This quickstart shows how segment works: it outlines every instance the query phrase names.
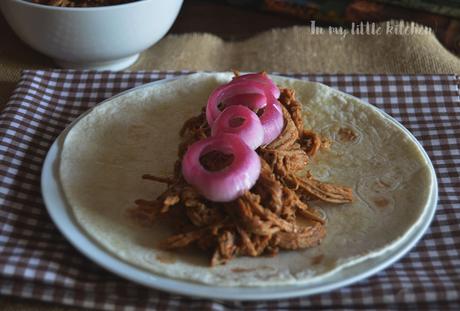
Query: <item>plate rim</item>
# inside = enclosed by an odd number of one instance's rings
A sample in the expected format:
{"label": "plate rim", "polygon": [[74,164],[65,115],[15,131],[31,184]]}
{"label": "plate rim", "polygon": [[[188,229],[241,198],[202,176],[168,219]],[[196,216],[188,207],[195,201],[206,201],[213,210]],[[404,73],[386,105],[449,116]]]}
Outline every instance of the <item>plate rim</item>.
{"label": "plate rim", "polygon": [[[313,285],[304,283],[261,287],[240,287],[218,286],[210,284],[202,284],[185,280],[159,275],[127,262],[108,251],[81,228],[77,222],[67,201],[58,177],[60,157],[60,149],[67,133],[76,123],[98,106],[106,103],[116,98],[156,84],[166,83],[177,78],[166,78],[129,89],[107,99],[89,109],[74,120],[65,128],[52,144],[43,163],[41,175],[41,193],[47,210],[53,222],[68,241],[81,253],[99,266],[121,277],[142,285],[172,293],[201,298],[244,301],[285,299],[322,293],[333,290],[352,284],[369,277],[383,270],[404,256],[414,247],[424,234],[430,225],[436,210],[438,198],[438,186],[437,179],[432,162],[423,147],[410,131],[399,122],[382,110],[361,99],[339,90],[342,94],[357,99],[362,103],[375,109],[400,129],[416,144],[424,159],[428,165],[432,181],[431,188],[424,210],[414,226],[413,231],[404,237],[404,242],[400,238],[395,241],[398,245],[383,254],[360,261],[333,273],[338,276],[339,280],[326,280],[332,276],[325,275],[326,282],[322,282],[312,281]],[[340,275],[350,269],[359,270],[355,275],[341,278]],[[360,271],[359,267],[370,264],[370,268]],[[303,80],[316,83],[323,84],[315,81]],[[278,76],[282,78],[292,78],[282,76]]]}

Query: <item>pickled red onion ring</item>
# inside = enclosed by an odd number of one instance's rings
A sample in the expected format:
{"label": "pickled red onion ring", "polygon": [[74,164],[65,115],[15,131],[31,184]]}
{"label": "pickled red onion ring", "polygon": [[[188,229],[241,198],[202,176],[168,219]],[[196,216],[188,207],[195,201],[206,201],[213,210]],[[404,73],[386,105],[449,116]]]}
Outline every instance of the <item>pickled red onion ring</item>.
{"label": "pickled red onion ring", "polygon": [[241,105],[234,105],[226,108],[217,118],[213,124],[211,130],[212,136],[218,135],[222,133],[232,133],[238,135],[251,149],[257,149],[264,141],[264,129],[258,116],[253,111],[246,107]]}
{"label": "pickled red onion ring", "polygon": [[265,84],[269,87],[270,91],[275,98],[278,99],[280,95],[280,91],[278,87],[276,85],[269,77],[265,72],[260,72],[262,73],[256,73],[241,75],[233,78],[232,82],[230,83],[237,82],[246,80],[250,80],[259,82]]}
{"label": "pickled red onion ring", "polygon": [[284,119],[282,110],[280,102],[275,98],[269,95],[267,105],[262,113],[259,118],[264,129],[264,140],[262,144],[266,145],[270,143],[278,137],[281,133],[284,127]]}
{"label": "pickled red onion ring", "polygon": [[240,105],[248,107],[250,110],[255,111],[262,108],[266,106],[267,100],[265,94],[252,93],[250,94],[239,94],[232,97],[222,102],[224,107],[228,107],[234,105]]}
{"label": "pickled red onion ring", "polygon": [[[257,94],[261,95],[266,96],[268,92],[265,85],[261,83],[253,81],[241,81],[237,82],[225,84],[215,89],[211,94],[208,99],[206,109],[206,114],[207,122],[211,127],[218,115],[222,112],[219,108],[219,106],[221,103],[225,105],[224,103],[231,98],[237,95],[248,94]],[[266,104],[266,102],[261,102],[258,100],[253,104],[249,107],[255,110],[263,108]]]}
{"label": "pickled red onion ring", "polygon": [[[224,133],[216,136],[213,136],[200,140],[189,146],[182,160],[182,172],[185,179],[189,184],[194,186],[200,193],[210,201],[221,202],[228,202],[236,199],[245,191],[250,189],[254,185],[258,178],[260,173],[261,167],[260,159],[256,152],[249,147],[235,134]],[[208,171],[200,162],[200,157],[212,151],[216,151],[234,155],[233,161],[229,166],[217,171]]]}

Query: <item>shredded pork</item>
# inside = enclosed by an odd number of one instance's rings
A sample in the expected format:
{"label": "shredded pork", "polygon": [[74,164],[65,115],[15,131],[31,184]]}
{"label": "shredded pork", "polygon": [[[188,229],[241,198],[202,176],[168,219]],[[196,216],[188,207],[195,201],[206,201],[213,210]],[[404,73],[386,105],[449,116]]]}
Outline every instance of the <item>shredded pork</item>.
{"label": "shredded pork", "polygon": [[[179,159],[176,163],[174,176],[170,178],[144,175],[143,178],[167,184],[167,189],[154,201],[136,200],[136,207],[131,210],[133,216],[150,224],[163,217],[174,218],[178,232],[164,241],[161,246],[166,249],[175,249],[193,245],[210,253],[210,266],[224,264],[236,256],[246,256],[275,255],[281,250],[293,250],[311,247],[319,244],[326,234],[325,221],[317,211],[309,206],[310,201],[318,200],[333,203],[348,203],[352,201],[352,190],[347,187],[320,182],[304,171],[307,164],[324,144],[319,135],[310,130],[304,129],[301,105],[296,99],[294,91],[282,88],[280,99],[282,104],[285,126],[278,138],[267,146],[261,147],[257,150],[261,161],[261,173],[254,187],[232,202],[224,203],[209,202],[192,187],[186,183],[181,174],[180,161],[189,145],[211,134],[207,123],[204,110],[197,116],[186,121],[180,133],[182,140],[178,151]],[[208,157],[205,164],[212,169],[212,157]],[[216,158],[215,162],[222,162],[222,159]],[[300,225],[299,218],[304,219]]]}

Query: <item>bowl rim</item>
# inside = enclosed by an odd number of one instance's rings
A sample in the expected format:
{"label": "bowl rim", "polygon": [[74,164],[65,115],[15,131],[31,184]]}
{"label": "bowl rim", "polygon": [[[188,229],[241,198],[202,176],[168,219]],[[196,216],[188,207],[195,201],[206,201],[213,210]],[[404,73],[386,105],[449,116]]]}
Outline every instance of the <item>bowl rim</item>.
{"label": "bowl rim", "polygon": [[[155,0],[137,0],[137,1],[120,4],[116,4],[103,6],[89,7],[61,7],[43,4],[39,4],[30,2],[26,0],[9,0],[17,3],[20,5],[28,6],[34,8],[45,10],[55,11],[76,12],[74,11],[81,12],[97,11],[108,10],[116,10],[125,9],[128,7],[138,6],[143,3],[152,2]],[[182,1],[184,0],[179,0]]]}

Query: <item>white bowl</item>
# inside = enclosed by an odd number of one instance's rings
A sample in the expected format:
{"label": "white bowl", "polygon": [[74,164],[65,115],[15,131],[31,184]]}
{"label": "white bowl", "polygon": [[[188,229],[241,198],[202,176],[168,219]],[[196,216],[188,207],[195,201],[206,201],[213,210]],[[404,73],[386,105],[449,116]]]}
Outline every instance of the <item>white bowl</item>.
{"label": "white bowl", "polygon": [[109,6],[86,8],[66,8],[35,4],[22,0],[0,0],[0,7],[6,19],[12,28],[23,41],[38,51],[54,59],[57,64],[65,68],[80,69],[119,70],[126,68],[136,61],[140,53],[161,39],[171,27],[181,7],[183,0],[143,0],[125,4]]}

